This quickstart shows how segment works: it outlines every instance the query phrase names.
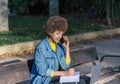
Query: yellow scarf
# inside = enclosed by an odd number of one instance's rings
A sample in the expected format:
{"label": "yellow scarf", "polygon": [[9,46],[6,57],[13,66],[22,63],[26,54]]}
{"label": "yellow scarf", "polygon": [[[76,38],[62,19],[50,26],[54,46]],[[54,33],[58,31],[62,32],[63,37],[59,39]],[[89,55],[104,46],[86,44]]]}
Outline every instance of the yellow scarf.
{"label": "yellow scarf", "polygon": [[56,52],[56,43],[51,41],[50,40],[50,45],[54,52]]}

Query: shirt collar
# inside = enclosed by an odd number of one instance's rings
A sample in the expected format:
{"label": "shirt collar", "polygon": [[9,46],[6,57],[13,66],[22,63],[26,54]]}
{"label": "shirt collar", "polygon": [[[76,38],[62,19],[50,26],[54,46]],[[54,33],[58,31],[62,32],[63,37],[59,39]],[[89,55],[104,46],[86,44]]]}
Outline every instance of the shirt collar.
{"label": "shirt collar", "polygon": [[[46,44],[46,48],[49,52],[50,51],[54,52],[50,45],[48,38],[48,35],[45,39]],[[59,43],[56,43],[56,49],[57,47],[56,54],[59,54],[60,46],[59,48]]]}
{"label": "shirt collar", "polygon": [[49,51],[53,51],[50,45],[48,37],[48,35],[45,39],[46,45],[47,47],[45,48]]}

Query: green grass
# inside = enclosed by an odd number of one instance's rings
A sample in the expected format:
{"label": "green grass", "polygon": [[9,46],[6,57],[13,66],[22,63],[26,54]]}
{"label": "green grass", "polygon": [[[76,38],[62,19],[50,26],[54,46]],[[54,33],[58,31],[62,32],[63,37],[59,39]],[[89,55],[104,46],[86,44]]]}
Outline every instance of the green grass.
{"label": "green grass", "polygon": [[45,22],[47,18],[45,17],[19,17],[15,16],[13,17],[9,17],[9,30],[11,31],[7,32],[4,32],[0,33],[0,45],[12,44],[25,41],[30,41],[40,39],[44,37],[44,33],[40,31],[42,31],[42,26],[44,22]]}
{"label": "green grass", "polygon": [[[42,27],[44,23],[47,19],[48,18],[44,16],[40,17],[36,16],[37,17],[33,16],[9,16],[9,30],[11,31],[7,32],[1,32],[0,35],[0,46],[3,45],[12,44],[22,42],[36,40],[41,39],[45,37],[45,35],[42,30]],[[97,26],[88,23],[87,20],[78,18],[76,19],[74,18],[72,19],[68,17],[66,17],[68,21],[69,27],[68,31],[65,33],[68,35],[72,35],[80,33],[95,31],[98,31],[104,29],[106,28],[99,25],[95,25]]]}

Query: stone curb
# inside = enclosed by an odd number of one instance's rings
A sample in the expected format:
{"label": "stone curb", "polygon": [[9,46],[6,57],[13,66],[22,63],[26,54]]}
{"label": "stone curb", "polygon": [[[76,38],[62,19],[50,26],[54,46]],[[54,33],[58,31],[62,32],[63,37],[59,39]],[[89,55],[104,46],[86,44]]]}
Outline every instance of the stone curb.
{"label": "stone curb", "polygon": [[79,34],[71,36],[70,36],[69,40],[70,38],[70,42],[76,41],[85,40],[95,39],[99,37],[111,36],[119,34],[118,35],[120,34],[120,28],[118,28],[116,29],[105,30],[103,31],[91,32],[87,33]]}
{"label": "stone curb", "polygon": [[[20,43],[10,45],[0,46],[0,57],[2,57],[3,55],[3,57],[7,55],[5,54],[10,55],[20,54],[23,53],[33,51],[36,45],[40,40],[34,40],[36,41],[32,41]],[[69,36],[70,42],[70,43],[76,41],[86,40],[95,39],[99,37],[106,36],[111,36],[116,34],[120,34],[120,28],[116,28],[118,29],[113,29],[101,31],[93,32],[86,33],[74,35],[73,36]]]}

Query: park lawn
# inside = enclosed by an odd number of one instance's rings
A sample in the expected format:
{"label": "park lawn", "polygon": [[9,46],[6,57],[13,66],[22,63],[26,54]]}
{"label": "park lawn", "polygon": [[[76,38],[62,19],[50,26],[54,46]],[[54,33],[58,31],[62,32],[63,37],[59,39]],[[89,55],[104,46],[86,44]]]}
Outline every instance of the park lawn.
{"label": "park lawn", "polygon": [[[9,16],[9,32],[0,32],[0,46],[5,45],[17,43],[21,42],[30,41],[37,40],[41,39],[45,37],[45,35],[42,30],[42,27],[45,22],[47,19],[47,17],[45,16]],[[96,25],[91,24],[86,20],[82,18],[83,19],[79,18],[72,18],[66,17],[67,21],[68,19],[69,28],[67,32],[66,31],[66,35],[71,35],[83,33],[88,32],[97,31],[101,30],[106,29],[106,26]]]}

